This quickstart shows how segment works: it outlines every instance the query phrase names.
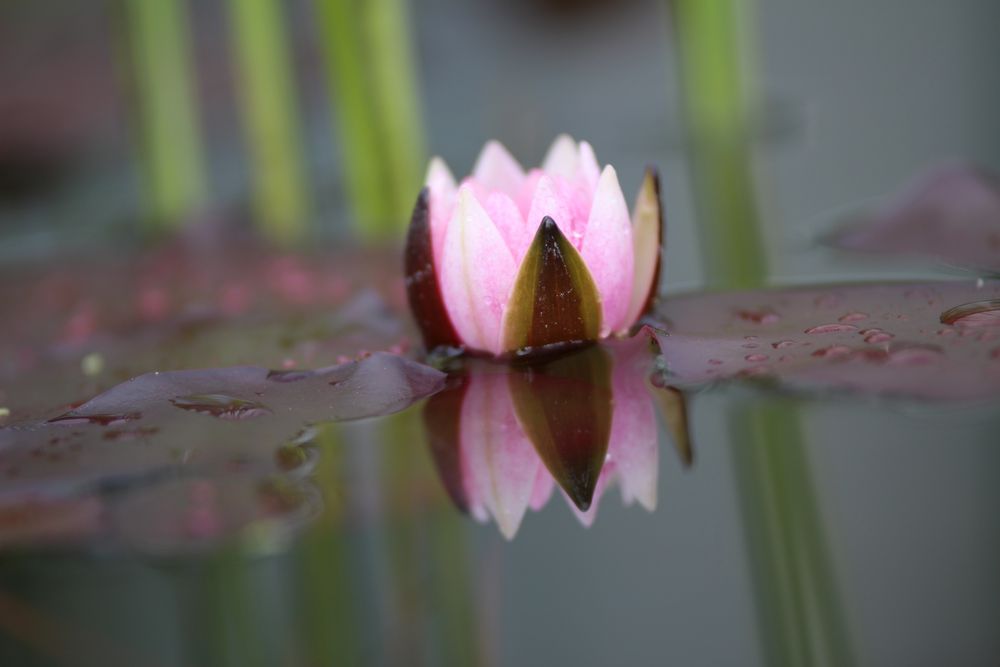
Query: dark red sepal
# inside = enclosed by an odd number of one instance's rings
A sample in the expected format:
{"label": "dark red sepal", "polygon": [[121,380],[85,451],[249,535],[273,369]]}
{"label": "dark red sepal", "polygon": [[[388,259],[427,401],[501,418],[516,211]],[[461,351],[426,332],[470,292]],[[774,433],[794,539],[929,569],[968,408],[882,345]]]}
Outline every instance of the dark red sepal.
{"label": "dark red sepal", "polygon": [[404,258],[404,276],[408,300],[412,314],[421,332],[427,350],[442,346],[462,346],[445,307],[435,266],[430,226],[429,189],[425,187],[421,192],[414,208],[408,232]]}

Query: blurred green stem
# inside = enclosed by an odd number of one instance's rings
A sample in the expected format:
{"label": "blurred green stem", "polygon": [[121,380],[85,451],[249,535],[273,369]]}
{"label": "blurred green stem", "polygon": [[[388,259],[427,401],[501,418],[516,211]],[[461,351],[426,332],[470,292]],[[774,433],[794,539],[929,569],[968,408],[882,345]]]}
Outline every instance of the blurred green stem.
{"label": "blurred green stem", "polygon": [[765,660],[767,665],[786,666],[826,665],[830,667],[847,667],[854,664],[851,645],[806,451],[800,412],[794,404],[773,404],[774,398],[769,403],[737,407],[730,415],[732,452],[749,555],[754,572],[753,580]]}
{"label": "blurred green stem", "polygon": [[183,0],[125,0],[130,44],[134,66],[133,79],[136,92],[148,203],[147,219],[156,227],[178,226],[203,203],[206,192],[204,159],[198,122],[197,97],[189,55],[191,50],[187,14]]}
{"label": "blurred green stem", "polygon": [[301,598],[304,617],[299,625],[302,644],[309,665],[352,665],[365,663],[364,643],[366,618],[359,600],[363,599],[364,588],[356,574],[352,551],[356,551],[357,537],[348,525],[343,499],[345,483],[345,443],[340,424],[330,423],[320,426],[316,441],[320,454],[314,476],[323,494],[325,509],[318,521],[302,539],[302,546],[297,552],[298,561],[296,590]]}
{"label": "blurred green stem", "polygon": [[[811,475],[800,412],[795,405],[760,404],[735,407],[730,415],[732,458],[737,481],[766,664],[778,666],[820,665],[845,666],[853,664],[852,650]],[[763,286],[768,281],[768,265],[761,233],[759,200],[754,173],[752,116],[758,105],[747,41],[753,33],[749,18],[751,0],[671,0],[678,49],[697,209],[707,285],[720,289],[743,289]]]}
{"label": "blurred green stem", "polygon": [[241,86],[244,123],[254,163],[255,177],[254,197],[257,221],[266,235],[273,240],[285,244],[301,239],[308,209],[306,187],[302,172],[302,156],[297,129],[298,117],[294,83],[285,32],[286,26],[279,0],[229,0],[234,30],[234,48]]}
{"label": "blurred green stem", "polygon": [[[475,665],[483,662],[479,653],[477,619],[471,586],[469,547],[465,539],[464,525],[447,500],[431,464],[427,444],[414,442],[414,435],[423,433],[427,437],[421,422],[419,409],[412,408],[387,418],[379,427],[384,431],[382,441],[393,445],[386,449],[383,472],[385,505],[391,509],[386,526],[386,538],[394,576],[392,588],[398,596],[398,605],[406,627],[414,633],[404,645],[422,648],[428,664]],[[435,489],[438,493],[415,507],[412,499],[424,495],[423,489]],[[415,655],[401,656],[404,662],[415,662]],[[424,624],[424,619],[441,619],[437,622]]]}
{"label": "blurred green stem", "polygon": [[671,5],[682,80],[684,107],[689,139],[700,234],[707,281],[712,287],[727,289],[762,285],[767,276],[767,258],[760,231],[753,165],[751,119],[757,104],[747,47],[749,0],[672,0]]}
{"label": "blurred green stem", "polygon": [[341,164],[354,212],[356,231],[364,240],[393,239],[404,231],[419,188],[424,152],[421,116],[407,20],[406,0],[317,0],[333,106],[339,127]]}

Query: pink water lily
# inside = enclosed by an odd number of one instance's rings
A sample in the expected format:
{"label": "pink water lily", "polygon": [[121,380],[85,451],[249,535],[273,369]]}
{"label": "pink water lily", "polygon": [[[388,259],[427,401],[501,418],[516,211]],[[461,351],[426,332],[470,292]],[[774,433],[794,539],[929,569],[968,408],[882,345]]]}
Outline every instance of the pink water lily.
{"label": "pink water lily", "polygon": [[592,340],[627,331],[650,306],[659,274],[662,219],[657,174],[649,168],[641,185],[631,217],[613,166],[600,167],[591,146],[562,135],[551,146],[541,168],[526,171],[498,141],[486,143],[471,174],[458,184],[441,158],[433,158],[411,221],[405,258],[407,290],[412,310],[428,348],[449,345],[499,355],[522,349],[572,341]]}

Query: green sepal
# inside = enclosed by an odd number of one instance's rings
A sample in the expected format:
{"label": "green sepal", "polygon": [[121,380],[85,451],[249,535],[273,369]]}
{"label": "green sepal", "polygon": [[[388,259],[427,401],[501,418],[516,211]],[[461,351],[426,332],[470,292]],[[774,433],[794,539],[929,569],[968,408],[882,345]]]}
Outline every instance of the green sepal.
{"label": "green sepal", "polygon": [[601,301],[595,282],[579,253],[562,233],[552,218],[544,217],[518,271],[505,314],[502,330],[502,351],[510,352],[562,343],[598,340],[601,327]]}

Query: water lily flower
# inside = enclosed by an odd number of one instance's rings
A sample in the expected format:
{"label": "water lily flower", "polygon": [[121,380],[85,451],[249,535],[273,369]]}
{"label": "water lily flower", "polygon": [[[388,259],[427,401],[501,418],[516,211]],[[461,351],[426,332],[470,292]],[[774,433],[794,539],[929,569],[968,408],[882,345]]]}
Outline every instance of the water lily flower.
{"label": "water lily flower", "polygon": [[647,169],[631,217],[613,166],[600,167],[591,146],[562,135],[552,145],[541,167],[526,172],[502,145],[494,140],[485,145],[471,174],[458,184],[442,159],[431,160],[425,186],[417,201],[409,229],[405,259],[406,284],[410,305],[428,348],[447,345],[498,355],[559,343],[594,340],[627,331],[649,307],[658,283],[662,222],[658,178],[654,169]]}

